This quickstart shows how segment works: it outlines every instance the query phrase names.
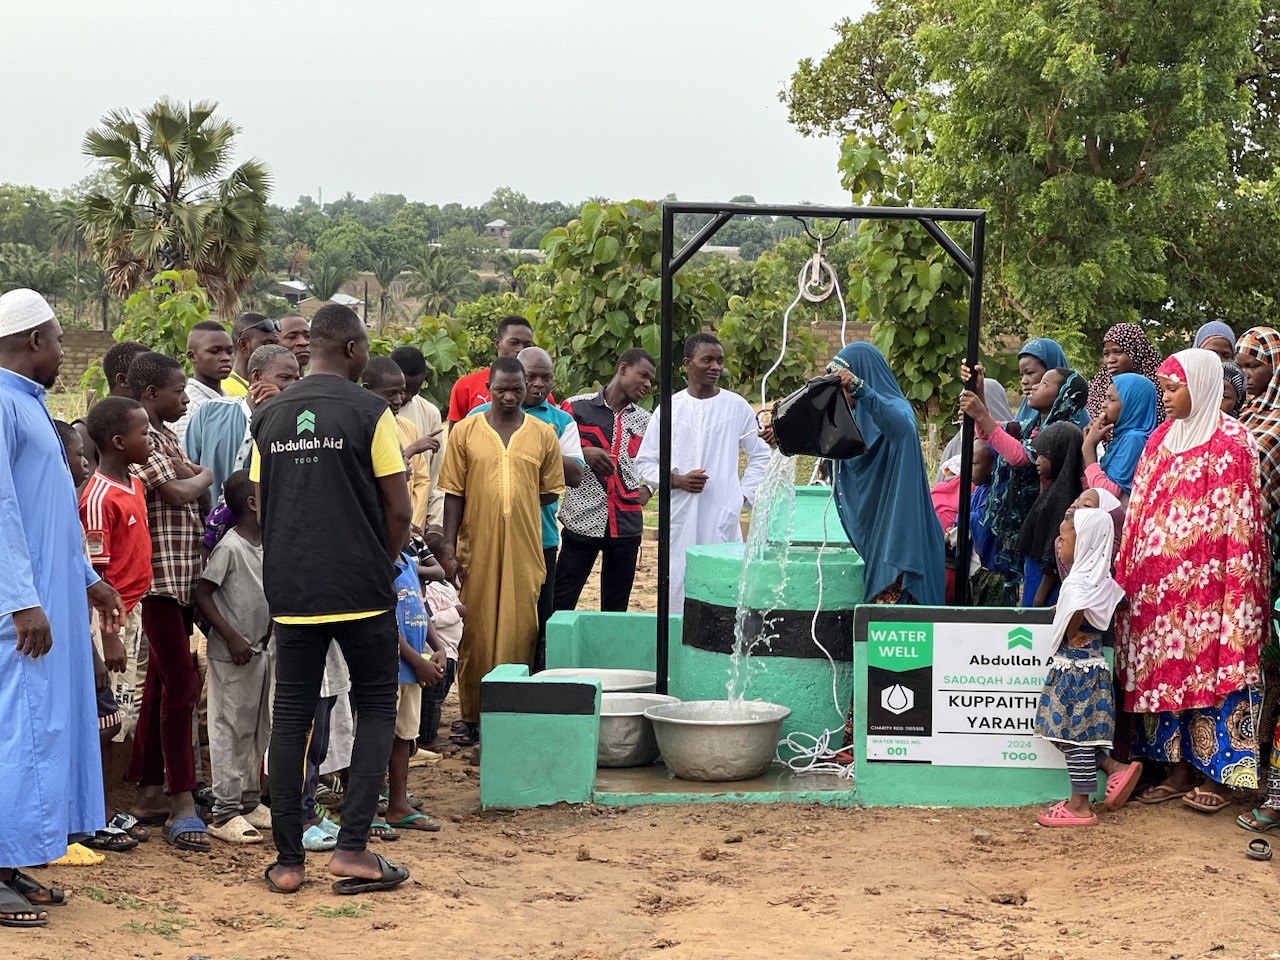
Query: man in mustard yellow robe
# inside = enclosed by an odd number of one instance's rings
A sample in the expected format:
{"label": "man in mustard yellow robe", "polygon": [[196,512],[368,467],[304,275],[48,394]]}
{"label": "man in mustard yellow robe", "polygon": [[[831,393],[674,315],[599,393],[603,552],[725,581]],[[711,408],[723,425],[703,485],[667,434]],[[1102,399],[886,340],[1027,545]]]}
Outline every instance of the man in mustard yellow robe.
{"label": "man in mustard yellow robe", "polygon": [[474,743],[478,738],[480,680],[499,663],[532,663],[538,631],[537,600],[545,574],[542,546],[541,505],[555,501],[566,489],[559,443],[552,428],[522,411],[525,388],[524,371],[517,358],[499,358],[490,369],[490,409],[453,425],[438,485],[445,495],[443,542],[440,559],[447,573],[455,573],[463,580],[461,599],[467,610],[459,656],[458,679],[463,727],[455,732],[455,742]]}

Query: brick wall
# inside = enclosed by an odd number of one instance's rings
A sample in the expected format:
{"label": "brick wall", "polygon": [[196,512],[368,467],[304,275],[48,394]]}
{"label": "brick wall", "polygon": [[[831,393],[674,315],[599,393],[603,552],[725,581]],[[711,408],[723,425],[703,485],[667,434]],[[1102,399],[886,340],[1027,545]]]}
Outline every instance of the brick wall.
{"label": "brick wall", "polygon": [[[842,348],[841,337],[841,326],[840,322],[821,321],[809,323],[810,331],[820,344],[818,362],[819,372],[825,369],[826,365]],[[871,341],[871,324],[851,321],[846,326],[846,337],[849,342]]]}
{"label": "brick wall", "polygon": [[98,362],[115,341],[109,332],[80,328],[64,328],[63,350],[64,356],[60,374],[60,388],[64,390],[78,391],[80,379],[91,364]]}

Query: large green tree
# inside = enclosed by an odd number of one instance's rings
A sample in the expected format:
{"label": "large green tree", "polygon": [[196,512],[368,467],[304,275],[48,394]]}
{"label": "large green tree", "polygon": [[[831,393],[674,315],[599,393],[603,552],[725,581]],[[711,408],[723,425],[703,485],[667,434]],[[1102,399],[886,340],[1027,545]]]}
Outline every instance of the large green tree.
{"label": "large green tree", "polygon": [[[981,207],[988,210],[986,322],[1003,332],[1044,331],[1074,342],[1077,358],[1096,349],[1100,333],[1110,324],[1131,319],[1158,323],[1170,340],[1209,317],[1247,325],[1280,297],[1276,271],[1259,267],[1280,252],[1269,227],[1277,221],[1274,156],[1266,148],[1276,142],[1277,34],[1273,0],[1226,0],[1211,5],[1194,0],[1083,2],[1032,0],[884,0],[873,13],[839,25],[840,40],[820,63],[802,62],[784,95],[793,121],[805,134],[849,134],[896,157],[916,153],[914,203]],[[921,117],[926,133],[917,152],[902,142],[891,121],[897,103]]]}
{"label": "large green tree", "polygon": [[419,257],[411,266],[411,275],[407,288],[408,295],[422,301],[422,311],[432,315],[450,313],[462,301],[475,298],[479,292],[479,282],[466,261],[457,256],[451,255],[438,247],[428,246],[421,251]]}
{"label": "large green tree", "polygon": [[164,97],[137,115],[128,110],[113,111],[85,136],[83,151],[102,166],[108,186],[89,192],[80,203],[80,223],[90,251],[106,271],[114,291],[126,295],[158,272],[192,268],[213,301],[226,311],[235,308],[240,292],[249,288],[264,264],[263,246],[272,230],[266,209],[271,181],[266,165],[254,158],[233,166],[233,149],[238,126],[216,114],[217,103],[204,101],[189,105]]}

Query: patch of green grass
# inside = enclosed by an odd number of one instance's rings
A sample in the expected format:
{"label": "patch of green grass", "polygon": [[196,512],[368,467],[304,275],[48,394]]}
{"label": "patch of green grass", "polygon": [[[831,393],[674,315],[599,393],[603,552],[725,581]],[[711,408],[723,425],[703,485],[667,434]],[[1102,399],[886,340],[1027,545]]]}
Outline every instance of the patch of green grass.
{"label": "patch of green grass", "polygon": [[263,927],[272,928],[306,929],[305,924],[295,924],[282,917],[272,914],[263,914],[260,919],[259,925]]}
{"label": "patch of green grass", "polygon": [[121,893],[112,894],[101,888],[91,886],[84,889],[84,893],[89,899],[124,910],[141,910],[147,908],[148,904],[127,894]]}
{"label": "patch of green grass", "polygon": [[328,918],[361,918],[373,909],[372,905],[358,902],[338,907],[328,907],[321,905],[314,908],[315,915]]}
{"label": "patch of green grass", "polygon": [[182,930],[193,925],[192,921],[179,917],[166,917],[147,922],[131,922],[127,925],[127,929],[134,934],[153,934],[170,941],[177,939]]}

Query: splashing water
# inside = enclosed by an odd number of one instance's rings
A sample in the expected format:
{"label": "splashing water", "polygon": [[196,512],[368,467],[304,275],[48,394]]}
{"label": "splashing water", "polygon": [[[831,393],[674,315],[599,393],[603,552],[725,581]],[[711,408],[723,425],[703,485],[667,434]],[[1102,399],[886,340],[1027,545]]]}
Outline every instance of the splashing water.
{"label": "splashing water", "polygon": [[776,636],[774,612],[780,605],[787,584],[787,552],[794,526],[796,461],[775,449],[756,495],[745,545],[736,607],[734,640],[727,686],[728,700],[740,703],[746,699],[752,676],[766,667],[760,662],[751,660],[752,652],[770,648]]}

